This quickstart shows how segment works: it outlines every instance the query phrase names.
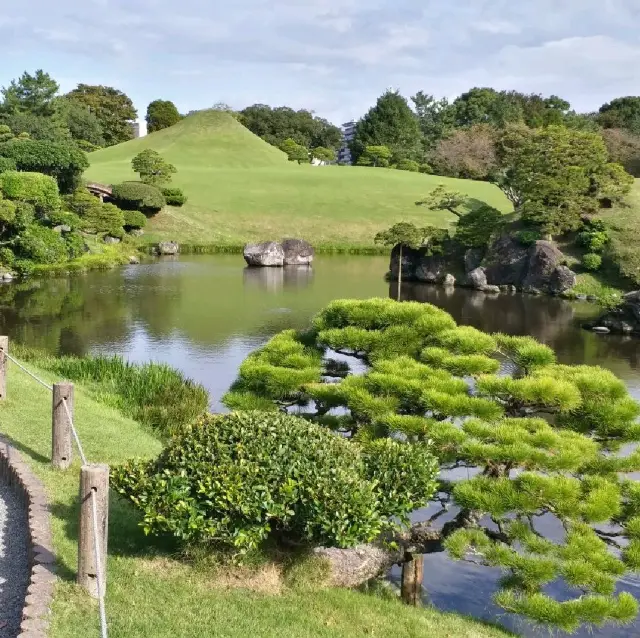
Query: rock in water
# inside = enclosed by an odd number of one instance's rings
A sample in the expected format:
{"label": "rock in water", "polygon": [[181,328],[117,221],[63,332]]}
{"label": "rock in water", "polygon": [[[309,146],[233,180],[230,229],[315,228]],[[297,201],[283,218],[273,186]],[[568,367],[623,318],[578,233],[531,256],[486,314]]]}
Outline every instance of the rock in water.
{"label": "rock in water", "polygon": [[471,271],[468,275],[468,279],[470,284],[475,288],[480,290],[484,289],[487,285],[487,277],[484,268],[478,267]]}
{"label": "rock in water", "polygon": [[443,282],[443,285],[447,287],[451,287],[455,286],[456,280],[454,275],[449,273],[449,274],[445,275]]}
{"label": "rock in water", "polygon": [[585,324],[584,327],[600,333],[604,329],[617,334],[640,334],[640,291],[635,291],[624,295],[622,302],[619,306],[607,311],[604,315],[592,322]]}
{"label": "rock in water", "polygon": [[129,257],[129,264],[131,265],[135,265],[140,264],[140,260],[137,256],[133,255]]}
{"label": "rock in water", "polygon": [[253,267],[276,267],[284,265],[285,254],[282,245],[276,242],[271,241],[257,244],[248,244],[244,246],[243,255],[248,266]]}
{"label": "rock in water", "polygon": [[572,288],[576,283],[576,274],[563,264],[564,254],[551,242],[538,240],[529,250],[526,276],[521,284],[524,292],[542,293],[556,295]]}
{"label": "rock in water", "polygon": [[284,239],[281,244],[284,252],[284,265],[311,265],[314,258],[314,249],[308,242],[298,239]]}
{"label": "rock in water", "polygon": [[163,255],[177,255],[179,252],[179,244],[174,241],[166,241],[158,243],[158,254]]}

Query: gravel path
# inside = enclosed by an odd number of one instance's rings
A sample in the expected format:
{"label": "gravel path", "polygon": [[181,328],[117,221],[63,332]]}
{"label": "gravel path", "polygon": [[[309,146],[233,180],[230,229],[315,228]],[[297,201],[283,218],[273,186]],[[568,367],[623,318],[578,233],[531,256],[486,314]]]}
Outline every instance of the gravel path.
{"label": "gravel path", "polygon": [[18,635],[25,595],[29,582],[30,573],[28,558],[28,521],[22,505],[10,487],[0,477],[0,638],[13,638]]}

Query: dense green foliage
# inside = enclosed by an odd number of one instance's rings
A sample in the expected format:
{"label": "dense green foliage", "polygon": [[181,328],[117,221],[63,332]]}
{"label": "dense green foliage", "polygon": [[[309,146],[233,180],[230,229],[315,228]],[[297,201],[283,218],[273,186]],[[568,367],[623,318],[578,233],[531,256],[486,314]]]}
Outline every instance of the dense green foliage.
{"label": "dense green foliage", "polygon": [[7,199],[25,202],[32,204],[39,215],[45,215],[60,209],[61,201],[58,186],[53,178],[41,173],[8,171],[0,174],[0,190]]}
{"label": "dense green foliage", "polygon": [[121,238],[124,234],[123,226],[127,226],[125,212],[112,203],[104,203],[84,188],[80,188],[70,195],[66,196],[64,203],[67,209],[78,218],[82,230],[92,233],[107,234],[114,237]]}
{"label": "dense green foliage", "polygon": [[466,248],[481,248],[487,246],[492,236],[503,223],[503,215],[493,207],[484,204],[463,215],[458,221],[456,227],[455,238],[458,243]]}
{"label": "dense green foliage", "polygon": [[296,111],[287,107],[278,107],[274,108],[261,104],[256,104],[246,108],[239,113],[239,121],[252,132],[270,144],[279,148],[285,140],[292,139],[298,144],[307,148],[315,148],[322,147],[335,150],[339,148],[341,140],[341,130],[324,119],[314,116],[310,111],[304,110]]}
{"label": "dense green foliage", "polygon": [[16,161],[10,158],[0,157],[0,174],[8,171],[12,171],[16,169]]}
{"label": "dense green foliage", "polygon": [[139,153],[132,159],[131,164],[134,171],[139,174],[142,183],[154,186],[160,186],[171,181],[172,177],[177,171],[176,167],[169,163],[156,151],[152,149],[145,149]]}
{"label": "dense green foliage", "polygon": [[24,139],[14,139],[0,144],[0,156],[8,158],[14,161],[19,171],[26,171],[37,172],[54,177],[58,183],[61,192],[66,193],[70,192],[78,186],[83,172],[89,165],[86,154],[74,145],[68,143],[52,142]]}
{"label": "dense green foliage", "polygon": [[146,114],[147,132],[150,133],[164,129],[174,125],[182,119],[182,117],[174,103],[168,100],[154,100],[148,105]]}
{"label": "dense green foliage", "polygon": [[397,92],[387,91],[357,124],[351,146],[352,155],[355,162],[366,152],[368,146],[385,146],[389,148],[396,163],[402,159],[420,159],[420,128],[416,116],[408,105],[407,100]]}
{"label": "dense green foliage", "polygon": [[287,156],[288,160],[292,162],[296,161],[299,164],[308,163],[310,159],[310,152],[308,148],[298,143],[293,138],[287,138],[278,146]]}
{"label": "dense green foliage", "polygon": [[371,145],[365,147],[363,151],[358,158],[356,163],[359,166],[388,167],[392,157],[392,151],[387,146],[381,145]]}
{"label": "dense green foliage", "polygon": [[131,462],[113,472],[114,487],[144,510],[144,531],[155,533],[168,532],[185,541],[207,542],[230,546],[240,553],[255,549],[269,537],[284,538],[313,545],[346,547],[373,540],[390,525],[390,516],[405,516],[434,491],[436,464],[427,446],[410,446],[395,442],[355,445],[319,426],[294,416],[257,412],[245,412],[222,416],[207,415],[175,436],[157,460],[149,462]]}
{"label": "dense green foliage", "polygon": [[175,187],[166,187],[162,188],[161,192],[164,197],[166,201],[167,205],[179,207],[184,205],[187,201],[187,198],[182,189]]}
{"label": "dense green foliage", "polygon": [[124,226],[125,230],[139,229],[144,228],[147,222],[147,218],[142,212],[135,210],[123,210],[124,222]]}
{"label": "dense green foliage", "polygon": [[590,271],[596,271],[601,268],[602,262],[602,255],[595,253],[586,253],[582,259],[582,263],[585,268]]}
{"label": "dense green foliage", "polygon": [[125,182],[113,186],[112,196],[115,203],[121,208],[125,210],[138,210],[145,213],[154,214],[161,210],[166,203],[161,191],[154,186],[138,182]]}
{"label": "dense green foliage", "polygon": [[3,114],[28,113],[40,116],[52,116],[55,111],[55,98],[60,86],[51,76],[40,69],[36,71],[33,75],[25,71],[20,78],[11,81],[8,87],[4,87],[1,91],[2,97],[2,103],[0,109]]}
{"label": "dense green foliage", "polygon": [[605,128],[623,129],[637,135],[640,134],[640,97],[636,96],[628,96],[615,99],[603,105],[599,110],[597,120]]}
{"label": "dense green foliage", "polygon": [[[570,631],[582,624],[625,623],[635,619],[639,605],[630,593],[615,594],[617,579],[640,568],[639,549],[640,498],[636,483],[623,473],[640,470],[640,452],[618,455],[623,446],[640,441],[640,405],[630,397],[624,383],[600,367],[559,365],[552,350],[531,338],[486,334],[469,327],[457,326],[447,313],[431,305],[375,299],[334,301],[315,318],[310,334],[282,333],[242,364],[237,381],[225,400],[230,406],[282,407],[295,402],[309,420],[332,427],[359,443],[400,438],[414,444],[431,441],[442,471],[468,467],[473,477],[440,481],[438,498],[441,508],[429,519],[408,529],[410,551],[435,552],[445,549],[456,559],[469,559],[502,569],[506,576],[495,599],[505,610]],[[551,539],[542,536],[538,527],[542,517],[565,528],[565,536]],[[332,350],[365,362],[368,370],[351,373],[351,360],[338,366],[330,360]],[[574,594],[555,599],[545,587],[556,580],[564,582]],[[456,506],[454,519],[443,525],[438,523],[441,514]],[[279,344],[282,339],[289,343],[290,355],[285,357]]]}

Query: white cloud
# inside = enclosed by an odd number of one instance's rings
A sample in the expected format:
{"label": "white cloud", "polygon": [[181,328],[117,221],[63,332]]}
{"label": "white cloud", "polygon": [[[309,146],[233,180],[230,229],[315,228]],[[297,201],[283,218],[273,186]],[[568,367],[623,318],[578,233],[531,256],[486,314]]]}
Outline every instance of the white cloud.
{"label": "white cloud", "polygon": [[521,26],[508,21],[501,20],[486,21],[482,20],[472,24],[471,27],[478,31],[494,34],[502,34],[513,35],[521,33],[522,29]]}

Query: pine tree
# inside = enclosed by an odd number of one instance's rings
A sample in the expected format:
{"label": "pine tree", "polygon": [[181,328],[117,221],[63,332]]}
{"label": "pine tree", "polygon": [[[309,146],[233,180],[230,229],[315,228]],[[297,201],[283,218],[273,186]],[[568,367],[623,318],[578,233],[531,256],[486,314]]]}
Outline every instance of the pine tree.
{"label": "pine tree", "polygon": [[[640,484],[621,474],[640,470],[640,450],[624,456],[617,454],[623,446],[640,441],[639,406],[629,395],[623,382],[600,367],[560,365],[553,351],[532,338],[483,333],[471,327],[458,326],[447,313],[431,305],[372,299],[334,301],[319,314],[308,333],[284,332],[242,363],[237,381],[223,400],[231,409],[285,410],[294,405],[307,417],[359,442],[396,437],[411,442],[431,441],[440,463],[441,474],[436,501],[441,507],[427,520],[413,524],[393,539],[406,556],[446,551],[454,558],[500,568],[505,573],[495,602],[507,611],[524,615],[535,621],[570,631],[584,624],[627,623],[635,619],[639,606],[631,593],[616,593],[616,583],[624,574],[640,570]],[[545,538],[540,531],[541,522],[555,521],[564,532],[560,540]],[[557,601],[545,587],[555,581],[562,581],[574,594]],[[472,478],[453,481],[447,471],[468,468]],[[360,361],[358,367],[331,359],[332,351]],[[450,520],[442,525],[441,516],[448,511]],[[356,374],[363,362],[367,371]]]}
{"label": "pine tree", "polygon": [[353,141],[351,145],[352,154],[355,162],[365,153],[367,146],[387,146],[391,151],[395,162],[404,159],[421,159],[421,149],[422,135],[418,119],[409,106],[406,99],[397,92],[387,91],[357,124]]}

